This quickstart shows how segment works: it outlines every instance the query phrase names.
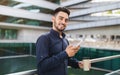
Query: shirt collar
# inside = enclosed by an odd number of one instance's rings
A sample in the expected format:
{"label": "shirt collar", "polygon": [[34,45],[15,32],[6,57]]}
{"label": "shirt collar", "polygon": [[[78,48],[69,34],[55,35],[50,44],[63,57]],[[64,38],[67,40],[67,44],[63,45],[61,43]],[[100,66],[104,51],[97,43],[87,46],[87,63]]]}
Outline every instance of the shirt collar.
{"label": "shirt collar", "polygon": [[[51,28],[50,33],[51,33],[55,36],[59,38],[60,38],[59,33],[56,31],[52,29]],[[62,31],[62,35],[64,39],[65,37],[65,35]]]}

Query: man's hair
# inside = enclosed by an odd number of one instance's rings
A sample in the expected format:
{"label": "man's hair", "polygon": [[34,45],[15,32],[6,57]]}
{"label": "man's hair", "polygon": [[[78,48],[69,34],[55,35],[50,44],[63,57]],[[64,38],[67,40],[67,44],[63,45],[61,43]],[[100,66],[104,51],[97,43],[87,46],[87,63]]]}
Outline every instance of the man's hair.
{"label": "man's hair", "polygon": [[67,13],[69,17],[70,13],[70,12],[67,8],[63,7],[59,7],[55,9],[53,13],[53,15],[55,15],[59,12],[61,11]]}

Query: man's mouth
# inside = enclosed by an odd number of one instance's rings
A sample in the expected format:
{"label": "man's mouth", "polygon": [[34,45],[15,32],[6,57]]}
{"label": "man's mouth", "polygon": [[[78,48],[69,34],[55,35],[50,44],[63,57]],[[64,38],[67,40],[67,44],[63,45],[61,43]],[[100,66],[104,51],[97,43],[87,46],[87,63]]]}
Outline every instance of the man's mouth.
{"label": "man's mouth", "polygon": [[59,24],[62,25],[64,27],[66,26],[63,24]]}

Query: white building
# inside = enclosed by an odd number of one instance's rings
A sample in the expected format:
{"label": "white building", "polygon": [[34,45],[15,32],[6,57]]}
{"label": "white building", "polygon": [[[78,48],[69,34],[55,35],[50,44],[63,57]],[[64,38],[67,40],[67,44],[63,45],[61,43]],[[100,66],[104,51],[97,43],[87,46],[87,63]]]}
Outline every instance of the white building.
{"label": "white building", "polygon": [[55,8],[59,7],[63,7],[63,6],[67,8],[71,11],[69,24],[65,31],[70,42],[77,42],[83,39],[84,39],[84,41],[82,45],[82,47],[88,48],[107,49],[111,49],[115,51],[120,51],[120,0],[0,0],[0,58],[1,60],[3,56],[9,56],[5,53],[8,52],[12,53],[8,55],[20,55],[27,54],[34,55],[35,53],[35,43],[38,37],[43,34],[48,32],[51,29],[52,25],[51,20],[52,12]]}

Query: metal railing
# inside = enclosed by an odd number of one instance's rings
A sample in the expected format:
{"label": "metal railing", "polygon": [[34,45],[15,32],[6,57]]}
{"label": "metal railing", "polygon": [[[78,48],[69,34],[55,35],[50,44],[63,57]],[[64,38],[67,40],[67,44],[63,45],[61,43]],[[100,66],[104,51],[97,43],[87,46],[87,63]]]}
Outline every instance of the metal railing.
{"label": "metal railing", "polygon": [[110,56],[99,58],[92,59],[90,60],[92,64],[93,63],[104,61],[113,59],[118,58],[120,58],[120,55],[113,55],[115,56]]}
{"label": "metal railing", "polygon": [[31,70],[19,72],[15,73],[7,74],[5,75],[36,75],[36,69],[32,70]]}
{"label": "metal railing", "polygon": [[[90,60],[91,63],[101,62],[101,61],[111,60],[111,59],[120,58],[120,55],[108,56],[108,57],[101,57],[101,58],[92,59]],[[17,72],[17,73],[6,74],[6,75],[36,75],[35,73],[36,73],[36,69],[33,70],[29,70],[29,71]],[[110,75],[110,74],[106,74],[106,75]],[[112,74],[111,75],[112,75]]]}
{"label": "metal railing", "polygon": [[120,75],[120,69],[115,71],[105,74],[106,75]]}

